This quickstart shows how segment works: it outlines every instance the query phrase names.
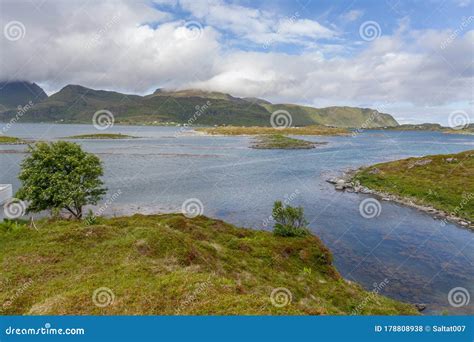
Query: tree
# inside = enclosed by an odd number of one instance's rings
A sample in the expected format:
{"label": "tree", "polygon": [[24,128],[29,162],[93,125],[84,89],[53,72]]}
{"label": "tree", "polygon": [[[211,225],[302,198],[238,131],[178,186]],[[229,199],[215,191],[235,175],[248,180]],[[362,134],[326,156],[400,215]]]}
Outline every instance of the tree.
{"label": "tree", "polygon": [[82,215],[82,206],[89,204],[96,204],[102,198],[106,191],[100,178],[104,173],[100,159],[95,155],[84,152],[78,144],[60,141],[53,143],[47,143],[41,142],[29,147],[30,155],[22,161],[19,177],[22,184],[16,195],[17,198],[28,201],[28,212],[38,212],[49,209],[55,211],[66,210],[76,218],[80,219]]}
{"label": "tree", "polygon": [[292,207],[288,205],[284,207],[281,201],[275,201],[272,213],[272,216],[275,221],[274,230],[274,234],[278,236],[292,237],[293,236],[304,236],[310,233],[307,228],[308,223],[304,217],[304,211],[302,207]]}

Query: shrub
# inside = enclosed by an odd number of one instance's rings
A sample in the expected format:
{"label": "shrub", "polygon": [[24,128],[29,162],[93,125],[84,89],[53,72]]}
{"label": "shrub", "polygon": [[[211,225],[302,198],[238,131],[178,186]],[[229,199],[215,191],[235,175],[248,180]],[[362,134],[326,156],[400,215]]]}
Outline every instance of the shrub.
{"label": "shrub", "polygon": [[84,224],[87,226],[94,225],[98,223],[98,218],[90,208],[84,220]]}
{"label": "shrub", "polygon": [[284,207],[281,201],[276,201],[273,208],[272,216],[275,222],[274,229],[274,235],[288,237],[292,237],[296,236],[301,237],[309,234],[307,227],[308,223],[304,217],[304,211],[302,207],[292,207],[288,205]]}
{"label": "shrub", "polygon": [[82,206],[89,204],[96,204],[106,192],[100,177],[103,173],[101,161],[97,156],[84,152],[78,144],[60,141],[50,144],[41,142],[29,147],[30,156],[23,160],[19,177],[22,185],[17,194],[17,198],[28,201],[28,212],[38,212],[49,209],[54,212],[64,209],[71,213],[76,218],[80,219],[82,215]]}
{"label": "shrub", "polygon": [[26,227],[26,223],[23,221],[17,220],[5,219],[1,222],[0,223],[0,231],[9,232],[13,232],[18,231]]}

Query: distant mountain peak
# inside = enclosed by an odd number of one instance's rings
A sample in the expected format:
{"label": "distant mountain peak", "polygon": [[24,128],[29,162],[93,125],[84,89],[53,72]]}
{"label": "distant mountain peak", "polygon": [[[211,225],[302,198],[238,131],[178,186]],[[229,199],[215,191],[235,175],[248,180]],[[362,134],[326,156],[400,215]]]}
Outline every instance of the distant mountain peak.
{"label": "distant mountain peak", "polygon": [[69,84],[65,86],[59,91],[70,89],[75,90],[91,90],[93,89],[89,88],[79,85],[73,84]]}
{"label": "distant mountain peak", "polygon": [[260,98],[254,97],[244,97],[243,99],[251,103],[262,104],[264,104],[271,105],[272,103],[266,100]]}
{"label": "distant mountain peak", "polygon": [[198,97],[215,99],[236,100],[240,98],[233,97],[229,94],[215,91],[210,91],[199,89],[192,88],[190,89],[169,89],[157,88],[153,94],[148,96],[161,96],[184,97]]}
{"label": "distant mountain peak", "polygon": [[19,80],[14,81],[0,81],[0,108],[6,109],[11,108],[16,108],[19,106],[23,106],[27,104],[31,101],[33,103],[38,103],[42,101],[48,97],[44,90],[35,83],[27,81]]}

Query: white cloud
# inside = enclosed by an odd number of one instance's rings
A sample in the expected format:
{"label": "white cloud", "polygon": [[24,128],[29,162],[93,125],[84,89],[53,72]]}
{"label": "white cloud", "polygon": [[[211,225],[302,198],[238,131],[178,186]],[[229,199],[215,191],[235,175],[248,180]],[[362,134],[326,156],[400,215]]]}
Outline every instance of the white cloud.
{"label": "white cloud", "polygon": [[466,7],[470,6],[472,2],[471,0],[455,0],[455,1],[458,6],[463,8]]}
{"label": "white cloud", "polygon": [[[364,43],[356,54],[347,54],[348,46],[341,43],[324,44],[320,42],[296,55],[268,51],[242,51],[228,45],[221,29],[239,23],[232,29],[237,33],[256,42],[279,41],[301,41],[301,37],[317,39],[335,33],[318,23],[296,16],[290,23],[281,18],[273,18],[261,11],[234,5],[228,6],[216,1],[216,9],[204,2],[194,2],[187,5],[196,18],[206,18],[198,35],[172,14],[151,8],[148,3],[117,1],[99,2],[47,2],[38,10],[29,3],[4,3],[0,20],[1,28],[10,20],[20,20],[26,27],[25,37],[18,41],[8,41],[2,34],[0,42],[0,79],[25,79],[38,82],[53,90],[72,83],[97,88],[144,93],[159,87],[187,88],[195,87],[228,92],[238,96],[258,96],[278,102],[294,102],[318,106],[371,104],[375,107],[390,108],[406,117],[417,112],[417,121],[440,120],[444,107],[448,116],[454,102],[458,109],[472,113],[474,67],[472,63],[472,47],[474,43],[474,31],[461,32],[442,49],[442,45],[453,33],[449,31],[431,30],[411,31],[406,20],[400,25],[404,27],[391,36],[385,35],[370,43]],[[333,52],[330,58],[324,54],[329,50]]]}
{"label": "white cloud", "polygon": [[356,20],[363,16],[364,12],[365,11],[359,10],[351,10],[345,13],[341,16],[343,20],[351,22]]}
{"label": "white cloud", "polygon": [[300,13],[296,12],[288,17],[283,17],[270,12],[232,4],[228,4],[220,0],[199,1],[187,0],[180,0],[179,3],[182,8],[188,11],[197,18],[219,30],[229,31],[240,37],[259,44],[263,44],[276,43],[280,42],[285,43],[306,44],[305,39],[317,39],[333,37],[338,33],[322,25],[316,21],[302,18]]}

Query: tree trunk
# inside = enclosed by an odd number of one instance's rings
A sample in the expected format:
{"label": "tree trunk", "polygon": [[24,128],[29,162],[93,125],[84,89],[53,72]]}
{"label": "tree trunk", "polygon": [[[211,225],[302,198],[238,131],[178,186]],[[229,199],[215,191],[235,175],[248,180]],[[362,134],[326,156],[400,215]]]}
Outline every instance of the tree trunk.
{"label": "tree trunk", "polygon": [[76,210],[71,209],[69,206],[64,207],[77,219],[81,219],[82,217],[82,207],[77,207],[73,208]]}
{"label": "tree trunk", "polygon": [[76,217],[77,219],[81,219],[83,214],[82,211],[82,207],[80,206],[76,206],[76,213],[77,213]]}

